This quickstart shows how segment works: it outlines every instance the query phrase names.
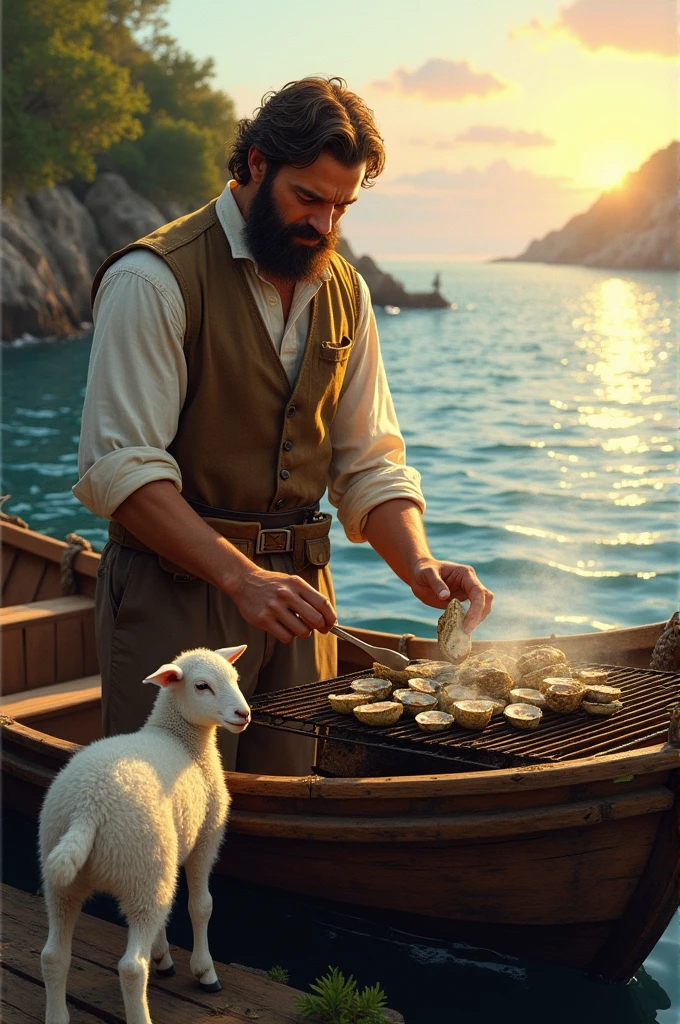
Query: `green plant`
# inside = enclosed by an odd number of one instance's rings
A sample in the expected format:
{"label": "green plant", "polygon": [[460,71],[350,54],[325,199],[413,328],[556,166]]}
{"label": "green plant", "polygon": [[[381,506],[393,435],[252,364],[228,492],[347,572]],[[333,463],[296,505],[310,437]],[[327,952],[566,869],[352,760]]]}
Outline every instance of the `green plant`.
{"label": "green plant", "polygon": [[274,981],[284,984],[288,984],[289,980],[289,972],[284,968],[279,965],[275,965],[266,972],[269,978]]}
{"label": "green plant", "polygon": [[296,1000],[296,1007],[303,1016],[316,1019],[324,1024],[381,1024],[388,1019],[382,1011],[386,1001],[386,996],[379,984],[365,988],[360,993],[353,976],[346,980],[338,969],[329,967],[329,973],[310,985],[313,994],[300,997]]}

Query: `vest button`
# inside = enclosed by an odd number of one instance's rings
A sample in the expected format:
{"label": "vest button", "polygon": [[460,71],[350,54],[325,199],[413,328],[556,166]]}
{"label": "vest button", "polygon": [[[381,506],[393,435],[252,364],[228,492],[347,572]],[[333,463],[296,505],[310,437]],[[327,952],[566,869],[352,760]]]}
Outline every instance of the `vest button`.
{"label": "vest button", "polygon": [[293,444],[290,440],[286,440],[283,444],[283,448],[285,451],[289,451],[293,449]]}
{"label": "vest button", "polygon": [[287,469],[283,469],[280,471],[280,475],[281,479],[286,480],[290,477],[290,473]]}
{"label": "vest button", "polygon": [[278,509],[282,508],[286,503],[286,499],[282,498],[280,498],[275,504],[275,508]]}
{"label": "vest button", "polygon": [[288,409],[286,414],[290,417],[294,416],[296,412],[296,407],[295,405],[291,405]]}

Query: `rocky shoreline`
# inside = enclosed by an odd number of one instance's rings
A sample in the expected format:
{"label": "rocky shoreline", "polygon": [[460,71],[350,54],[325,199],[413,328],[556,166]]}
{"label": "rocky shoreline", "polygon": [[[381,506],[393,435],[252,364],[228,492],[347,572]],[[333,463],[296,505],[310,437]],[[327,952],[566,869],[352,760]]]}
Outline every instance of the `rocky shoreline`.
{"label": "rocky shoreline", "polygon": [[[1,256],[2,300],[2,340],[8,342],[23,338],[57,338],[72,335],[91,325],[90,288],[93,275],[106,256],[187,211],[171,203],[153,203],[133,191],[121,176],[106,171],[78,195],[69,186],[61,185],[18,198],[11,206],[2,206],[1,222],[4,243]],[[450,304],[438,293],[409,294],[398,281],[381,271],[369,256],[356,257],[344,239],[340,251],[365,277],[375,305],[405,308],[445,308]]]}

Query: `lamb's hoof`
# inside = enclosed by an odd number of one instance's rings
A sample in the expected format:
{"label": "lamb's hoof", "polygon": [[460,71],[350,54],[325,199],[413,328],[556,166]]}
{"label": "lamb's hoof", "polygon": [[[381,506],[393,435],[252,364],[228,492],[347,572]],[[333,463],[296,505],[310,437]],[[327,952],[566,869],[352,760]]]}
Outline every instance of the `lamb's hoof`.
{"label": "lamb's hoof", "polygon": [[222,991],[222,986],[218,979],[214,983],[203,983],[199,981],[199,984],[202,991],[208,993],[216,993]]}
{"label": "lamb's hoof", "polygon": [[174,964],[168,968],[164,969],[156,969],[156,976],[159,978],[168,978],[174,976],[176,973],[176,969]]}

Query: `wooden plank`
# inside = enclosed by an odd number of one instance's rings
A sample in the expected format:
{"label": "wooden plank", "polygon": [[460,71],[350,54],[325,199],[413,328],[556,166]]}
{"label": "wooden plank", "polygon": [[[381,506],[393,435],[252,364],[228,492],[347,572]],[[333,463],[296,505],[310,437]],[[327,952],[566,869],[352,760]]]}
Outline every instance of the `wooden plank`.
{"label": "wooden plank", "polygon": [[23,690],[25,686],[24,634],[22,628],[16,628],[7,631],[3,631],[1,656],[2,672],[2,692],[7,695]]}
{"label": "wooden plank", "polygon": [[[4,547],[13,548],[33,554],[49,561],[60,563],[62,555],[68,545],[64,542],[41,534],[32,530],[18,527],[12,524],[0,523],[0,541]],[[96,578],[100,555],[94,552],[81,552],[76,556],[75,565],[76,571],[92,578]]]}
{"label": "wooden plank", "polygon": [[[2,980],[2,1024],[44,1024],[44,989],[41,981],[26,978],[23,974],[18,974],[3,963]],[[70,1024],[99,1024],[104,1018],[92,1014],[70,1004],[69,1008]]]}
{"label": "wooden plank", "polygon": [[0,629],[18,625],[27,625],[31,623],[48,620],[59,621],[74,618],[80,618],[93,611],[94,603],[91,598],[78,595],[54,598],[39,601],[23,602],[12,605],[7,605],[0,609]]}
{"label": "wooden plank", "polygon": [[3,592],[6,583],[10,575],[18,553],[16,549],[10,548],[2,548],[1,567],[1,576]]}
{"label": "wooden plank", "polygon": [[84,667],[84,675],[90,675],[99,674],[100,670],[99,666],[96,642],[96,637],[94,621],[94,609],[90,615],[83,619],[83,645]]}
{"label": "wooden plank", "polygon": [[25,640],[26,688],[31,689],[50,685],[56,681],[56,674],[55,622],[49,620],[35,623],[25,628]]}
{"label": "wooden plank", "polygon": [[38,687],[34,690],[24,691],[19,695],[11,695],[0,697],[0,710],[2,714],[17,719],[78,706],[93,700],[101,699],[101,679],[99,675],[91,675],[79,679]]}
{"label": "wooden plank", "polygon": [[56,679],[60,682],[84,676],[84,656],[82,627],[80,619],[62,619],[56,623]]}
{"label": "wooden plank", "polygon": [[36,555],[26,552],[21,552],[15,561],[12,572],[3,591],[3,605],[11,605],[32,602],[38,590],[46,569],[46,564],[44,559]]}
{"label": "wooden plank", "polygon": [[59,598],[63,596],[62,592],[60,574],[60,568],[56,563],[48,562],[46,571],[36,596],[36,601],[46,600]]}
{"label": "wooden plank", "polygon": [[[228,1024],[257,1019],[263,1024],[299,1024],[300,1019],[293,1005],[299,991],[216,962],[215,967],[224,991],[213,995],[203,993],[194,981],[189,966],[190,953],[173,946],[171,954],[177,969],[176,977],[159,980],[151,970],[148,991],[151,1016],[154,1020],[179,1024],[207,1024],[217,1016]],[[124,928],[82,913],[77,922],[73,946],[73,960],[67,990],[70,998],[97,1015],[94,1007],[106,1009],[108,1020],[125,1020],[116,965],[126,947],[126,932]],[[4,934],[10,945],[4,952],[9,969],[19,970],[29,977],[40,977],[39,951],[44,943],[47,931],[44,909],[40,898],[2,885]],[[224,1012],[215,1012],[228,1005]]]}

